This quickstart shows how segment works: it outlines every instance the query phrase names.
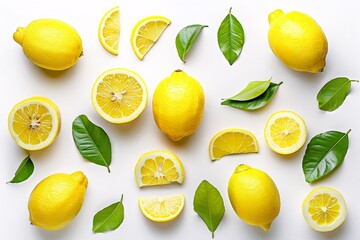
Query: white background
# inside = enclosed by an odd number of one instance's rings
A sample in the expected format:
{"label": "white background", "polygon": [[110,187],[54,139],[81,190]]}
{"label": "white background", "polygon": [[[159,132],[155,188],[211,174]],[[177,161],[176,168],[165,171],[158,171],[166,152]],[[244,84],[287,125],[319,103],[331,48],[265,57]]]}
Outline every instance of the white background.
{"label": "white background", "polygon": [[[359,13],[360,5],[356,0],[338,1],[319,0],[287,1],[274,0],[230,1],[194,1],[126,0],[89,1],[0,0],[0,55],[1,77],[0,98],[0,151],[2,155],[0,163],[0,211],[1,239],[53,240],[92,239],[210,239],[211,235],[206,226],[194,211],[192,203],[195,190],[202,180],[206,179],[219,189],[224,199],[226,210],[225,215],[215,234],[215,239],[291,239],[295,240],[312,239],[358,239],[360,235],[360,196],[358,186],[360,179],[359,147],[360,141],[359,115],[360,85],[354,82],[350,94],[341,107],[333,113],[321,112],[317,107],[316,94],[321,87],[332,78],[344,76],[354,79],[360,79],[359,57],[360,17]],[[316,134],[330,130],[346,131],[351,128],[349,149],[343,165],[327,178],[312,185],[305,182],[301,165],[305,146],[296,154],[285,157],[274,153],[267,147],[263,135],[264,126],[268,117],[274,112],[283,109],[293,110],[305,119],[308,129],[308,140]],[[272,53],[267,42],[268,14],[277,8],[302,11],[309,14],[321,25],[328,39],[329,49],[325,71],[317,74],[298,73],[285,67]],[[205,113],[201,124],[196,133],[181,142],[172,142],[158,129],[153,119],[151,105],[153,93],[159,81],[179,68],[199,80],[206,94]],[[13,105],[21,100],[36,95],[47,96],[60,107],[62,120],[61,131],[55,143],[47,149],[31,153],[36,172],[26,181],[20,184],[5,184],[14,174],[21,161],[28,155],[12,141],[7,129],[7,116]],[[57,18],[70,24],[77,29],[83,40],[84,55],[73,68],[63,72],[52,72],[43,70],[35,66],[25,57],[20,46],[13,41],[12,35],[18,26],[25,26],[33,20],[44,17]],[[27,203],[30,192],[39,181],[51,174],[61,172],[69,173],[80,170],[87,175],[89,182],[86,198],[81,211],[71,225],[62,230],[51,232],[29,225]],[[106,122],[93,109],[90,98],[91,87],[99,74],[113,67],[126,67],[139,73],[145,79],[149,92],[149,101],[145,110],[139,118],[129,124],[117,125]],[[264,170],[271,176],[277,185],[281,196],[281,211],[268,232],[257,227],[247,225],[238,218],[231,207],[227,194],[227,182],[235,167],[242,163]],[[340,228],[331,233],[317,233],[304,222],[301,211],[302,201],[311,190],[318,186],[327,186],[335,188],[342,192],[348,205],[348,218]],[[133,172],[136,161],[143,153],[155,149],[171,150],[182,160],[186,173],[184,184],[138,189]],[[105,168],[88,162],[81,157],[72,140],[71,123],[79,114],[86,114],[91,121],[104,128],[112,142],[113,155],[110,175]],[[208,155],[208,145],[215,132],[230,127],[244,128],[254,133],[259,141],[259,153],[225,157],[217,162],[211,162]],[[257,112],[247,112],[220,105],[221,99],[238,93],[249,81],[270,79],[275,82],[284,81],[270,104]],[[136,202],[140,196],[165,195],[172,193],[185,193],[186,205],[181,215],[175,221],[160,224],[151,222],[142,215]],[[139,19],[151,15],[164,15],[173,21],[142,61],[138,60],[131,48],[129,40],[132,27]],[[244,27],[246,40],[242,54],[233,66],[229,65],[217,46],[217,29],[230,8]],[[111,55],[102,48],[97,37],[98,23],[105,12],[116,5],[120,6],[121,36],[118,56]],[[125,221],[116,231],[100,234],[92,234],[92,218],[97,211],[120,199],[124,193]],[[178,57],[174,43],[176,34],[184,27],[196,23],[210,25],[202,31],[187,58],[187,63],[183,64]]]}

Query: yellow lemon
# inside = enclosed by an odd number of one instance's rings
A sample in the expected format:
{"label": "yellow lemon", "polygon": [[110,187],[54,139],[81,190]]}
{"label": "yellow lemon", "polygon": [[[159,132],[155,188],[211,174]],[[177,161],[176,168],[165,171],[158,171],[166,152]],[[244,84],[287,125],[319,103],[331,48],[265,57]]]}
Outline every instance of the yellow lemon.
{"label": "yellow lemon", "polygon": [[268,33],[268,41],[271,48],[275,55],[288,67],[297,71],[316,73],[322,71],[326,64],[326,57],[328,50],[328,43],[324,32],[315,20],[307,14],[296,11],[285,13],[279,9],[269,14],[268,19],[270,26]]}
{"label": "yellow lemon", "polygon": [[306,221],[310,227],[317,231],[322,232],[327,232],[332,231],[339,227],[345,220],[347,216],[347,208],[345,200],[340,192],[334,189],[327,187],[318,187],[311,191],[308,195],[303,202],[302,208],[303,216]]}
{"label": "yellow lemon", "polygon": [[280,209],[280,198],[278,190],[272,179],[264,172],[244,164],[237,166],[228,183],[228,195],[232,206],[237,215],[248,224],[258,226],[265,230],[265,231],[269,229],[272,222],[278,216]]}
{"label": "yellow lemon", "polygon": [[66,23],[55,19],[40,19],[31,22],[27,27],[19,27],[13,35],[14,40],[21,45],[26,56],[36,65],[42,68],[53,70],[64,70],[69,68],[77,62],[83,51],[82,42],[78,32],[73,27]]}
{"label": "yellow lemon", "polygon": [[76,217],[82,206],[85,197],[88,181],[86,177],[82,172],[78,171],[71,174],[59,173],[51,175],[42,180],[34,189],[29,197],[28,206],[30,217],[29,217],[31,224],[47,230],[58,230],[68,225]]}
{"label": "yellow lemon", "polygon": [[178,141],[185,137],[190,135],[195,132],[201,122],[204,110],[205,97],[202,86],[200,84],[197,80],[189,76],[184,72],[180,70],[176,70],[171,75],[160,82],[155,90],[152,102],[154,119],[157,125],[161,131],[168,135],[169,138],[174,141]]}
{"label": "yellow lemon", "polygon": [[98,29],[98,37],[101,44],[107,51],[115,55],[118,55],[119,36],[120,34],[120,19],[119,6],[117,6],[107,11],[103,16],[100,22]]}

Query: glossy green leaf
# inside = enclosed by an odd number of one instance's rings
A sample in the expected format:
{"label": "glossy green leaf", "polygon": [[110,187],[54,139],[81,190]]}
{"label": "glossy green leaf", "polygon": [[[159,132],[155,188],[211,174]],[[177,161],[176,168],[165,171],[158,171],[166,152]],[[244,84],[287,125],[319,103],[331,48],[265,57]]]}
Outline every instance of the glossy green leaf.
{"label": "glossy green leaf", "polygon": [[15,175],[12,180],[11,180],[7,183],[18,183],[22,182],[26,180],[31,176],[34,171],[34,165],[29,155],[25,159],[23,159],[20,165],[17,170],[16,169]]}
{"label": "glossy green leaf", "polygon": [[96,213],[93,219],[93,226],[92,231],[96,233],[102,233],[108,231],[112,231],[118,228],[122,223],[124,219],[124,207],[122,202],[123,200],[123,194],[120,201],[112,204]]}
{"label": "glossy green leaf", "polygon": [[221,24],[218,30],[217,36],[219,48],[231,66],[235,62],[241,53],[243,46],[245,42],[245,36],[243,28],[241,24],[234,15],[231,14],[231,7],[229,13],[224,19]]}
{"label": "glossy green leaf", "polygon": [[234,96],[230,98],[229,99],[229,100],[242,101],[247,101],[255,98],[259,96],[267,90],[270,85],[270,80],[266,80],[268,81],[253,81],[248,84],[243,90]]}
{"label": "glossy green leaf", "polygon": [[96,164],[107,167],[109,173],[110,172],[111,154],[111,145],[110,140],[106,132],[100,127],[94,124],[84,115],[80,115],[73,121],[72,128],[72,132],[74,141],[79,151],[84,158]]}
{"label": "glossy green leaf", "polygon": [[351,83],[352,82],[359,82],[356,80],[349,80],[348,78],[344,77],[340,77],[333,79],[326,83],[320,90],[317,95],[317,97],[318,105],[319,109],[326,111],[333,111],[340,107],[342,105],[350,91]]}
{"label": "glossy green leaf", "polygon": [[199,34],[204,27],[208,27],[207,25],[193,24],[195,25],[190,25],[184,28],[177,34],[176,39],[176,46],[178,54],[181,60],[185,63],[185,55],[188,53],[192,46],[194,42],[197,38]]}
{"label": "glossy green leaf", "polygon": [[212,238],[214,238],[214,234],[223,217],[225,212],[225,208],[222,196],[218,190],[206,180],[203,180],[196,190],[193,203],[194,207],[194,211],[200,216],[207,226],[212,233]]}
{"label": "glossy green leaf", "polygon": [[221,101],[221,105],[225,105],[229,106],[243,110],[256,110],[261,108],[267,105],[271,100],[273,98],[282,82],[278,83],[272,83],[271,81],[270,85],[266,91],[259,96],[251,100],[247,101],[239,101],[231,100],[227,99],[222,102]]}
{"label": "glossy green leaf", "polygon": [[302,166],[306,181],[311,183],[328,175],[332,172],[339,166],[343,163],[346,154],[348,149],[348,135],[349,131],[345,133],[335,131],[330,131],[319,134],[312,138],[308,145],[302,162]]}

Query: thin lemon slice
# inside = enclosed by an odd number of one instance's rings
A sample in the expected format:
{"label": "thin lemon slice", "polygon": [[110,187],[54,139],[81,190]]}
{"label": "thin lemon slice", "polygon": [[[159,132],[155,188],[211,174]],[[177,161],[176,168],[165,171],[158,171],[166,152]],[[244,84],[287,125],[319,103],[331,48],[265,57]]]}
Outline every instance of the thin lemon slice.
{"label": "thin lemon slice", "polygon": [[119,8],[120,7],[116,6],[105,13],[102,18],[99,25],[98,30],[98,37],[101,44],[107,51],[115,55],[118,55],[119,36],[120,34],[120,25]]}
{"label": "thin lemon slice", "polygon": [[144,154],[139,158],[137,163],[135,167],[135,176],[137,183],[139,187],[147,186],[162,185],[169,184],[174,182],[183,183],[184,179],[184,169],[182,164],[178,157],[172,153],[167,151],[161,150],[154,150],[156,151],[151,151]]}
{"label": "thin lemon slice", "polygon": [[253,153],[258,152],[258,143],[256,137],[252,133],[248,131],[243,129],[234,128],[230,128],[217,132],[211,140],[209,146],[209,152],[211,160],[218,160],[224,156],[232,154],[249,153]]}
{"label": "thin lemon slice", "polygon": [[306,140],[307,136],[307,130],[306,125],[303,119],[293,111],[279,111],[272,114],[267,121],[264,132],[265,138],[268,145],[272,150],[280,154],[291,154],[299,150],[304,144]]}
{"label": "thin lemon slice", "polygon": [[131,39],[130,38],[132,48],[137,57],[142,60],[146,53],[148,52],[158,39],[166,28],[171,22],[168,18],[161,16],[151,16],[144,18],[137,22],[132,30]]}
{"label": "thin lemon slice", "polygon": [[111,69],[104,72],[98,77],[93,86],[92,91],[92,103],[98,114],[108,121],[117,124],[129,122],[137,118],[143,111],[147,103],[148,94],[146,85],[142,78],[136,73],[128,69],[120,68],[114,68],[116,69]]}
{"label": "thin lemon slice", "polygon": [[155,222],[166,222],[175,219],[182,211],[184,207],[185,201],[183,194],[174,194],[176,195],[161,196],[157,196],[143,197],[139,198],[139,206],[144,216],[149,219]]}
{"label": "thin lemon slice", "polygon": [[302,208],[303,216],[306,221],[310,227],[317,231],[322,232],[326,232],[334,230],[340,226],[345,220],[347,216],[347,208],[346,203],[341,193],[334,189],[327,187],[318,187],[310,192],[303,202]]}
{"label": "thin lemon slice", "polygon": [[59,133],[61,121],[60,118],[60,113],[58,108],[50,99],[43,97],[37,97],[39,96],[26,99],[16,104],[9,113],[8,120],[8,128],[11,135],[15,142],[21,147],[27,150],[40,150],[52,144],[55,140]]}

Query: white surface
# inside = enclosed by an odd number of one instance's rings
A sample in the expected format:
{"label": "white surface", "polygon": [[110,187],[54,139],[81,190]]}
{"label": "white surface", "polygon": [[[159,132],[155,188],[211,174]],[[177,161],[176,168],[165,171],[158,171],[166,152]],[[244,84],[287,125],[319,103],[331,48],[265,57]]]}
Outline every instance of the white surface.
{"label": "white surface", "polygon": [[[346,76],[352,79],[360,79],[359,56],[360,18],[358,1],[305,0],[301,1],[260,0],[246,1],[163,1],[159,0],[117,1],[89,1],[0,0],[0,58],[2,86],[0,90],[0,151],[2,155],[0,166],[0,211],[1,239],[54,240],[89,239],[210,239],[211,235],[203,222],[193,210],[192,204],[194,192],[201,180],[206,179],[219,189],[224,199],[226,210],[225,215],[215,234],[215,239],[291,239],[295,240],[312,239],[358,239],[360,235],[360,196],[357,184],[360,180],[360,148],[359,107],[360,95],[359,84],[353,84],[351,93],[339,109],[329,114],[317,109],[316,93],[328,80],[340,76]],[[334,174],[315,184],[309,185],[304,180],[301,165],[305,147],[290,157],[279,156],[268,149],[263,136],[263,129],[267,118],[274,112],[282,109],[290,109],[302,116],[307,123],[309,139],[316,134],[329,130],[347,131],[351,127],[349,151],[343,164]],[[325,71],[318,74],[298,73],[287,68],[274,57],[267,43],[268,13],[278,8],[303,11],[314,17],[322,27],[328,39],[329,49]],[[158,130],[152,116],[151,101],[156,84],[178,67],[200,81],[206,94],[205,114],[197,132],[182,142],[174,143]],[[12,177],[20,162],[27,154],[14,143],[7,130],[7,116],[14,103],[33,95],[42,95],[50,98],[60,107],[62,118],[62,128],[58,138],[52,146],[44,150],[30,153],[35,165],[35,172],[26,182],[19,184],[4,184]],[[25,26],[32,20],[45,17],[58,18],[73,25],[82,36],[84,55],[72,69],[59,73],[45,71],[32,65],[11,37],[17,26]],[[83,208],[72,224],[62,230],[54,232],[42,230],[29,224],[27,206],[28,196],[36,184],[46,176],[59,172],[70,173],[81,169],[90,180]],[[93,109],[90,99],[91,87],[98,75],[112,67],[127,67],[139,73],[147,83],[149,94],[149,101],[144,112],[137,120],[125,125],[114,125],[103,120]],[[227,196],[227,182],[235,167],[242,162],[263,170],[271,176],[277,185],[281,196],[281,211],[268,232],[246,224],[239,219],[232,209]],[[337,230],[330,233],[317,233],[306,224],[301,214],[301,203],[310,190],[318,186],[330,186],[342,191],[348,205],[348,220]],[[178,155],[184,164],[186,174],[184,184],[142,189],[137,188],[133,173],[135,163],[142,153],[156,149],[167,149]],[[86,114],[92,121],[105,129],[112,142],[113,156],[110,175],[105,168],[85,161],[78,152],[72,140],[71,123],[81,113]],[[211,138],[217,131],[230,127],[237,127],[250,130],[258,137],[260,153],[227,157],[212,163],[208,155],[208,145]],[[270,105],[259,111],[247,112],[220,105],[221,99],[233,95],[239,91],[250,81],[267,79],[272,76],[275,82],[284,81]],[[143,217],[137,205],[138,196],[169,194],[183,192],[186,198],[186,205],[180,217],[172,222],[161,224],[152,223]],[[171,19],[172,23],[142,61],[138,60],[132,51],[129,41],[131,30],[136,21],[148,15],[163,15]],[[245,28],[246,42],[240,58],[230,67],[217,46],[217,29],[230,8]],[[119,56],[114,56],[105,51],[97,40],[97,27],[102,15],[116,4],[121,6],[121,30]],[[92,234],[92,216],[99,210],[120,199],[124,193],[125,220],[118,230],[104,234]],[[187,57],[187,63],[183,64],[177,56],[174,40],[179,30],[193,23],[207,24]]]}

